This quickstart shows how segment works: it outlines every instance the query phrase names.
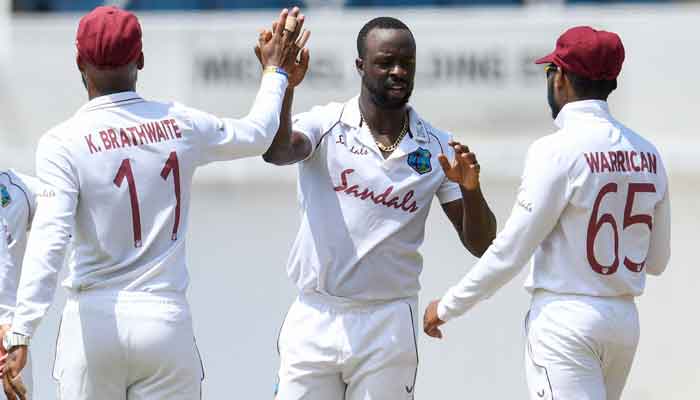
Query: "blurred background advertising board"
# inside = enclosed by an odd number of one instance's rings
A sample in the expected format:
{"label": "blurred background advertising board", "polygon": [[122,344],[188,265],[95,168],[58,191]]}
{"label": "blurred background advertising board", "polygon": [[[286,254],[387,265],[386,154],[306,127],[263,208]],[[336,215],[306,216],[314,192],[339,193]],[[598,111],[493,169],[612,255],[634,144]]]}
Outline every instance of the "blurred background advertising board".
{"label": "blurred background advertising board", "polygon": [[[366,21],[377,15],[394,15],[405,21],[414,31],[418,47],[417,76],[412,102],[421,115],[477,149],[483,160],[498,159],[498,163],[484,171],[512,177],[519,175],[526,146],[536,138],[554,131],[547,104],[544,72],[531,61],[551,50],[558,35],[571,25],[586,24],[620,33],[628,53],[617,90],[609,99],[615,116],[659,145],[672,170],[682,173],[699,169],[698,160],[686,141],[695,137],[693,94],[700,92],[700,78],[679,71],[696,71],[700,64],[700,54],[692,50],[694,38],[700,37],[699,6],[682,4],[670,6],[624,5],[600,7],[567,7],[551,3],[525,7],[347,9],[320,7],[307,10],[312,60],[310,72],[295,95],[295,111],[307,110],[313,105],[345,100],[358,93],[360,82],[354,67],[356,34]],[[258,29],[274,19],[274,9],[236,12],[200,13],[140,13],[144,32],[145,68],[140,75],[139,90],[145,97],[176,100],[224,116],[240,117],[248,111],[259,83],[260,69],[252,51]],[[3,72],[4,93],[0,98],[1,139],[20,151],[12,153],[21,168],[31,169],[29,155],[42,132],[71,115],[87,98],[75,66],[74,37],[79,15],[74,13],[19,14],[1,30],[11,45],[4,46],[13,66]],[[294,174],[280,174],[253,161],[234,168],[214,167],[199,175],[200,179],[256,179],[269,173],[272,179],[290,179]]]}

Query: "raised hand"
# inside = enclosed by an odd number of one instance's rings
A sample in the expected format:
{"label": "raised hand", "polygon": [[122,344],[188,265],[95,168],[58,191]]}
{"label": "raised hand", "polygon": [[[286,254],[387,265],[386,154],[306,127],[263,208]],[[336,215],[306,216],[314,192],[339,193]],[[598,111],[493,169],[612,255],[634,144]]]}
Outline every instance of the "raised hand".
{"label": "raised hand", "polygon": [[[292,50],[282,62],[278,66],[282,67],[288,74],[288,86],[292,88],[295,87],[302,82],[308,69],[310,57],[309,50],[305,47],[310,35],[310,31],[302,29],[305,20],[305,16],[299,12],[299,10],[296,6],[287,17],[286,22],[282,23],[282,18],[272,24],[272,30],[265,29],[261,30],[258,38],[258,42],[255,48],[255,54],[263,67],[267,66],[264,61],[263,55],[263,51],[281,30],[277,27],[286,27],[283,31],[289,34],[289,28],[294,27],[293,33],[295,40],[292,46]],[[291,24],[290,19],[296,22]],[[284,9],[280,16],[284,13]]]}
{"label": "raised hand", "polygon": [[441,154],[437,157],[447,178],[451,181],[458,183],[467,190],[476,190],[479,186],[479,180],[480,166],[474,153],[470,151],[468,147],[456,141],[450,141],[449,144],[455,151],[455,160],[450,162],[446,155]]}

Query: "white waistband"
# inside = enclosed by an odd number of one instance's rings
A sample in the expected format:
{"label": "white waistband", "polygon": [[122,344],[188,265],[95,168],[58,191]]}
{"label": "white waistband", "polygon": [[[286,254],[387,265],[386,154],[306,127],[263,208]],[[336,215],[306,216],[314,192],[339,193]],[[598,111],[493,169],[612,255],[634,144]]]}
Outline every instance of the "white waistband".
{"label": "white waistband", "polygon": [[182,305],[187,306],[188,302],[185,294],[177,292],[155,292],[129,291],[92,290],[88,291],[69,291],[68,301],[80,301],[89,299],[98,301],[118,303],[129,303],[133,302],[140,303],[154,303]]}
{"label": "white waistband", "polygon": [[555,300],[568,300],[579,301],[589,303],[634,303],[635,298],[633,295],[615,296],[595,296],[580,294],[557,293],[541,289],[536,289],[532,295],[532,304],[543,303]]}
{"label": "white waistband", "polygon": [[372,301],[364,300],[359,300],[334,296],[317,292],[301,292],[298,297],[298,301],[316,307],[328,310],[341,311],[369,311],[389,304],[402,303],[411,305],[413,308],[417,307],[419,297],[415,296],[404,298],[385,300],[376,300]]}

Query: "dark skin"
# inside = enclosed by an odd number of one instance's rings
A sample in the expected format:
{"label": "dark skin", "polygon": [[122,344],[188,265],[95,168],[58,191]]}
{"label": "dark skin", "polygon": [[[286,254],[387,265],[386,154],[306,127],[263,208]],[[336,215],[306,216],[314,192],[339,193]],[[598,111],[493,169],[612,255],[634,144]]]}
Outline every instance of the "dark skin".
{"label": "dark skin", "polygon": [[[367,34],[365,55],[361,58],[357,58],[355,64],[362,81],[359,104],[363,116],[375,140],[385,145],[392,145],[400,134],[407,112],[407,102],[412,92],[415,73],[416,46],[412,36],[407,30],[395,29],[374,29]],[[496,236],[496,220],[481,192],[479,181],[480,168],[475,155],[468,147],[456,142],[448,143],[455,151],[455,160],[450,162],[444,154],[439,156],[440,163],[448,179],[459,184],[462,191],[462,198],[442,205],[443,210],[454,226],[464,247],[477,257],[484,253]],[[263,156],[267,162],[278,165],[292,164],[307,158],[313,147],[305,135],[292,129],[291,108],[295,88],[291,87],[287,90],[283,105],[280,127],[271,147]],[[390,157],[391,152],[382,152],[385,158]]]}
{"label": "dark skin", "polygon": [[[308,50],[302,48],[309,36],[308,32],[301,34],[304,18],[297,7],[290,11],[285,9],[280,13],[279,18],[273,25],[284,27],[288,16],[296,17],[296,27],[292,30],[279,29],[274,32],[263,30],[255,52],[261,63],[265,67],[270,66],[281,67],[288,71],[299,69],[297,55],[308,61]],[[86,62],[79,55],[75,61],[90,100],[102,96],[129,91],[135,91],[137,81],[138,71],[144,67],[144,57],[141,53],[138,58],[129,64],[114,68],[101,68]],[[8,399],[24,399],[18,389],[13,386],[13,382],[20,379],[20,373],[26,364],[28,356],[28,347],[23,345],[14,347],[8,351],[0,346],[0,378],[4,378],[3,389]],[[0,339],[11,328],[3,324],[0,328]],[[290,74],[290,80],[300,77],[298,73],[296,75]]]}
{"label": "dark skin", "polygon": [[590,97],[583,97],[578,95],[569,78],[563,71],[562,69],[553,64],[548,65],[547,80],[547,89],[548,101],[552,113],[552,117],[556,118],[562,108],[568,103],[583,100],[607,100],[606,98]]}
{"label": "dark skin", "polygon": [[[567,75],[559,68],[552,64],[547,68],[546,76],[547,78],[547,98],[552,114],[555,119],[564,106],[571,102],[583,100],[606,100],[605,98],[589,97],[579,96],[576,91]],[[440,299],[431,302],[426,309],[424,316],[424,332],[431,337],[439,339],[443,339],[443,334],[440,328],[445,322],[439,319],[437,310]]]}

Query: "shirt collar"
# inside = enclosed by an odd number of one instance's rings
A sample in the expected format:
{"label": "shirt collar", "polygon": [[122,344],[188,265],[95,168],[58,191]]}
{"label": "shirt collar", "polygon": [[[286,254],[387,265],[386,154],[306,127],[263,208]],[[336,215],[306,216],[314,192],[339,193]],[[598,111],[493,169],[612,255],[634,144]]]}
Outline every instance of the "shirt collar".
{"label": "shirt collar", "polygon": [[606,119],[610,119],[611,117],[607,101],[600,100],[582,100],[573,102],[567,103],[560,111],[554,122],[556,126],[561,129],[565,127],[568,121],[583,116],[591,116]]}
{"label": "shirt collar", "polygon": [[[427,129],[424,122],[412,106],[408,103],[409,131],[401,142],[399,146],[392,154],[390,158],[398,157],[402,155],[410,152],[429,141]],[[356,96],[345,103],[345,107],[340,119],[342,123],[352,128],[353,136],[362,143],[372,148],[377,147],[368,129],[362,129],[363,122],[359,106],[359,96]]]}
{"label": "shirt collar", "polygon": [[144,101],[135,91],[126,91],[97,97],[92,99],[81,107],[78,111],[78,113],[87,112],[107,107],[124,105],[136,101]]}

